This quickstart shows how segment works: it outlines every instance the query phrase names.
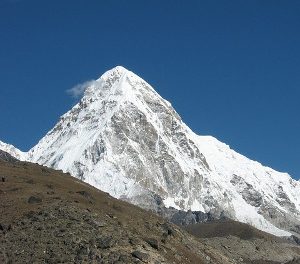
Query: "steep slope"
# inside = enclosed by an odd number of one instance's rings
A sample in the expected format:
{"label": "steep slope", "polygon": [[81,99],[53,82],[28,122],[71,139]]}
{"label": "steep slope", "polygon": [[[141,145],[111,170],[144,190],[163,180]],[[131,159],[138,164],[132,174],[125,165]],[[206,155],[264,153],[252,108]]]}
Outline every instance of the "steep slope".
{"label": "steep slope", "polygon": [[0,160],[4,161],[13,162],[19,161],[16,159],[16,158],[12,156],[8,153],[4,151],[0,150]]}
{"label": "steep slope", "polygon": [[1,150],[9,154],[13,157],[19,160],[25,160],[26,158],[27,153],[25,153],[21,151],[12,145],[5,143],[1,141],[0,142],[0,150]]}
{"label": "steep slope", "polygon": [[272,235],[259,230],[246,224],[230,220],[225,220],[223,221],[216,221],[204,223],[200,223],[187,226],[185,228],[188,232],[199,238],[206,243],[214,248],[216,248],[231,259],[239,260],[243,259],[243,263],[289,263],[293,260],[295,264],[300,262],[300,247],[294,243],[285,239],[278,237]]}
{"label": "steep slope", "polygon": [[138,76],[122,67],[118,66],[104,74],[88,88],[80,102],[62,117],[57,124],[28,154],[27,159],[34,162],[65,171],[110,194],[146,208],[156,210],[161,200],[167,206],[171,206],[179,209],[209,212],[216,217],[225,216],[250,224],[262,230],[281,236],[289,235],[293,232],[300,233],[300,183],[294,180],[287,174],[274,171],[237,153],[213,137],[196,135],[185,125],[170,103],[159,96],[152,87]]}
{"label": "steep slope", "polygon": [[140,208],[118,200],[67,174],[37,165],[23,162],[13,163],[4,162],[0,160],[0,177],[5,176],[7,180],[0,183],[0,263],[119,263],[212,263],[229,264],[233,262],[222,254],[210,247],[205,245],[184,231],[155,215]]}

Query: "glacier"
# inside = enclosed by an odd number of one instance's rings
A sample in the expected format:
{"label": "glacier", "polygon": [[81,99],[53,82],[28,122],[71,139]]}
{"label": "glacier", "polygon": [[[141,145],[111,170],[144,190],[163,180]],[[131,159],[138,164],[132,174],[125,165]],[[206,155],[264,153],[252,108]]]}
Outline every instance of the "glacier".
{"label": "glacier", "polygon": [[156,210],[157,206],[154,196],[158,195],[167,207],[172,207],[186,211],[190,210],[210,213],[216,217],[223,215],[232,219],[247,223],[261,230],[280,236],[289,236],[293,234],[300,234],[300,182],[293,179],[286,173],[278,172],[238,153],[212,136],[203,136],[195,134],[182,120],[170,103],[163,99],[146,81],[120,65],[106,72],[98,79],[90,84],[80,101],[72,109],[62,116],[56,125],[31,149],[25,154],[10,145],[0,142],[0,148],[19,159],[34,162],[57,169],[60,169],[118,198],[123,199],[147,209]]}

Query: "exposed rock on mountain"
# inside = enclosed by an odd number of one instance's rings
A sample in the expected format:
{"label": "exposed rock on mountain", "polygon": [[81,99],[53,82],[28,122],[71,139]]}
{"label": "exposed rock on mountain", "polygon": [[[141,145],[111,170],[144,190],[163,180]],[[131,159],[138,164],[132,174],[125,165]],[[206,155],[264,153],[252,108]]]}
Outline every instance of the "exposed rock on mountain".
{"label": "exposed rock on mountain", "polygon": [[12,156],[8,153],[4,151],[0,150],[0,160],[4,161],[13,162],[19,161],[16,159],[16,158]]}

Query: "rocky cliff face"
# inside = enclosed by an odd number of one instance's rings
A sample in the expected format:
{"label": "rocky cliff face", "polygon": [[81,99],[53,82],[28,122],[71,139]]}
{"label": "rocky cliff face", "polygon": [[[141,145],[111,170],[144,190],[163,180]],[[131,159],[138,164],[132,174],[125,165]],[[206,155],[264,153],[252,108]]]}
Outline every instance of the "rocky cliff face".
{"label": "rocky cliff face", "polygon": [[0,150],[0,160],[5,161],[12,162],[14,162],[19,161],[17,159],[8,153],[4,151]]}
{"label": "rocky cliff face", "polygon": [[227,217],[248,223],[262,230],[278,235],[289,235],[293,232],[300,233],[300,183],[294,180],[287,174],[277,172],[237,153],[213,137],[196,135],[185,125],[170,103],[159,96],[152,87],[138,76],[122,67],[116,67],[103,75],[89,86],[80,102],[62,117],[54,128],[34,147],[26,155],[27,160],[65,171],[118,198],[122,198],[147,209],[158,210],[161,204],[183,210],[201,211],[209,214],[213,217]]}

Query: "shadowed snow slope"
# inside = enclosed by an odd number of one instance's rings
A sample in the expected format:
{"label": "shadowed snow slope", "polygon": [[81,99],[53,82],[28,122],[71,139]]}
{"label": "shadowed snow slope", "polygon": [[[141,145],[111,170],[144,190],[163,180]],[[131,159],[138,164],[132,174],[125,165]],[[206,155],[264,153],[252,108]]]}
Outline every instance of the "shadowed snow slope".
{"label": "shadowed snow slope", "polygon": [[27,160],[65,171],[104,191],[108,192],[115,197],[128,200],[143,207],[156,210],[157,195],[161,197],[165,205],[184,210],[195,210],[209,212],[216,217],[223,215],[236,220],[247,223],[267,232],[282,236],[289,235],[294,232],[300,233],[300,182],[293,180],[288,174],[275,171],[243,156],[230,149],[227,145],[210,136],[198,136],[185,125],[170,103],[159,96],[152,87],[138,76],[122,67],[118,66],[104,74],[87,88],[83,97],[71,110],[61,117],[56,126],[34,147],[27,154]]}

